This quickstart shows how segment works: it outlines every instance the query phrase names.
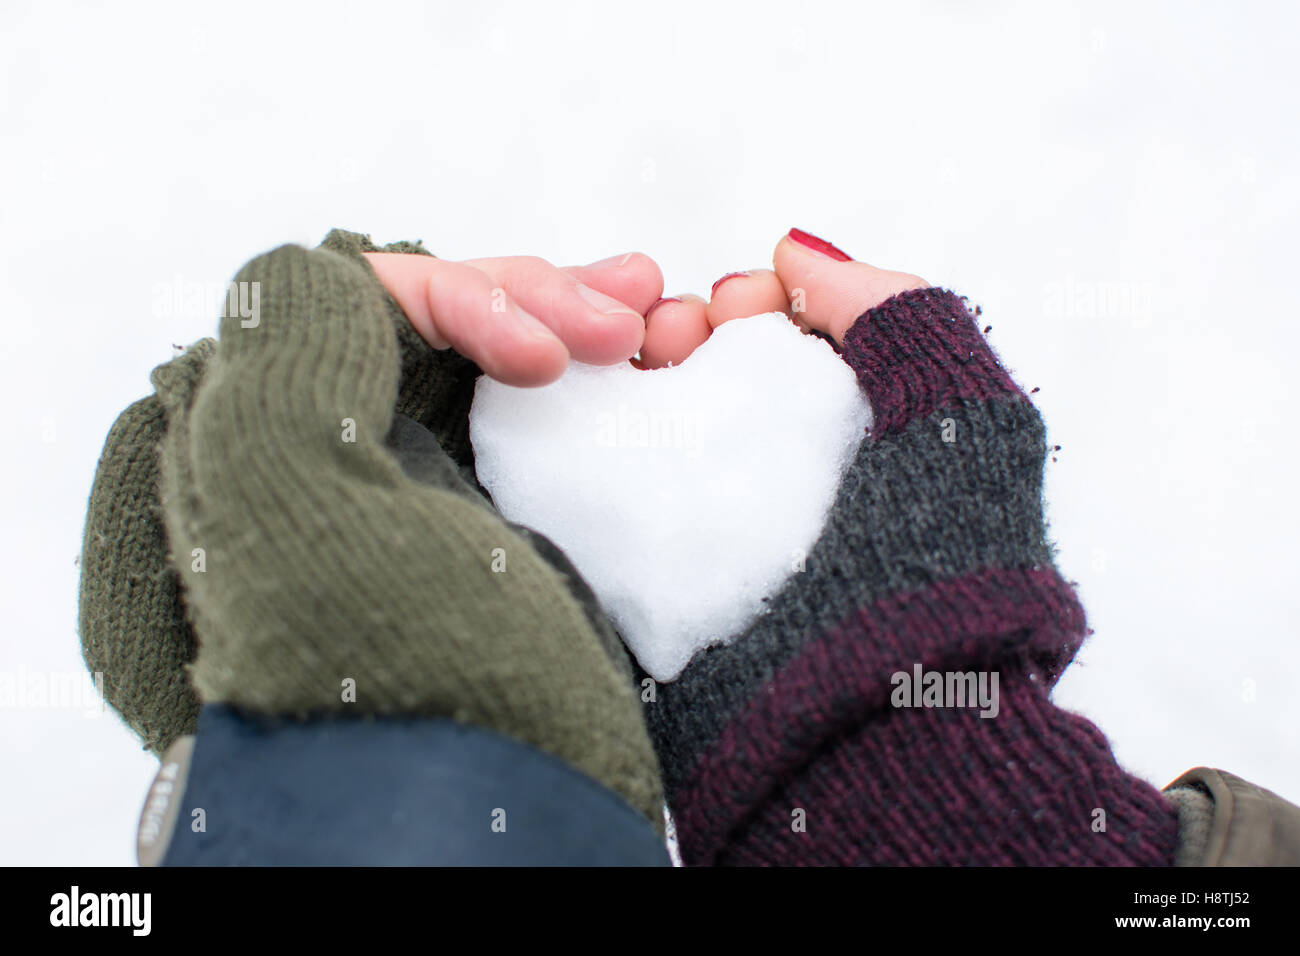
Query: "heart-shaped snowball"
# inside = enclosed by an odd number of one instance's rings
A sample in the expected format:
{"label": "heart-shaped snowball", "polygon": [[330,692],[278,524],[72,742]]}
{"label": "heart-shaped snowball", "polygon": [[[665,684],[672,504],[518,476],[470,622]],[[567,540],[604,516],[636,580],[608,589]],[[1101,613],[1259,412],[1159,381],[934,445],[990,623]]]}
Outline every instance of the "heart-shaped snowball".
{"label": "heart-shaped snowball", "polygon": [[818,538],[841,477],[871,421],[871,411],[852,371],[823,339],[804,334],[784,315],[775,313],[726,322],[680,366],[643,372],[625,363],[605,368],[573,364],[559,381],[543,388],[521,389],[480,377],[469,420],[478,476],[504,517],[552,538],[584,576],[643,668],[658,681],[674,680],[699,649],[734,639],[801,563]]}

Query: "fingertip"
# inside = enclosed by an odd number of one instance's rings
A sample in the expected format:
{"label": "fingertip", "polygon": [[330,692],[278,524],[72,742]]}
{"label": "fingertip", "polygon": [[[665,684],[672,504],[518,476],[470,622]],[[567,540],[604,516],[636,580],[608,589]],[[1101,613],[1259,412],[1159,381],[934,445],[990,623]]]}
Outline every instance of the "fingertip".
{"label": "fingertip", "polygon": [[704,301],[696,296],[683,295],[659,300],[647,314],[645,339],[641,349],[641,368],[651,369],[680,364],[697,348],[707,340],[711,332]]}
{"label": "fingertip", "polygon": [[713,285],[712,298],[707,307],[707,317],[711,328],[715,329],[731,320],[774,312],[790,313],[790,301],[780,280],[772,269],[755,269],[725,275]]}
{"label": "fingertip", "polygon": [[642,252],[630,252],[589,265],[568,267],[561,270],[585,284],[623,303],[643,315],[662,294],[664,289],[663,273],[655,260]]}
{"label": "fingertip", "polygon": [[574,358],[587,364],[598,365],[612,365],[628,360],[641,350],[646,334],[646,319],[639,313],[619,308],[606,312],[599,311],[600,306],[592,305],[585,318],[579,334],[571,335]]}
{"label": "fingertip", "polygon": [[663,273],[657,262],[647,254],[637,251],[629,253],[621,268],[628,269],[638,275],[643,282],[657,285],[661,293],[663,289]]}

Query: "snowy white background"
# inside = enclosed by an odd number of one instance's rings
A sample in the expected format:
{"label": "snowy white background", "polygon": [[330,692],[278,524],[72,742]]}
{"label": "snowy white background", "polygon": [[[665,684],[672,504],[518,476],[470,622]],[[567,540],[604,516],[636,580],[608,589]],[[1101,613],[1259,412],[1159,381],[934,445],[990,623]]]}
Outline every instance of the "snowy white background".
{"label": "snowy white background", "polygon": [[[76,633],[76,559],[91,474],[106,431],[119,409],[148,391],[148,372],[180,345],[215,331],[216,306],[169,308],[158,286],[224,283],[248,257],[288,240],[314,244],[334,225],[370,232],[379,241],[419,237],[445,258],[528,253],[568,265],[636,248],[658,258],[670,289],[703,292],[725,271],[765,265],[780,234],[796,224],[867,260],[954,287],[984,305],[994,345],[1038,400],[1062,453],[1048,469],[1050,515],[1064,573],[1078,581],[1096,634],[1061,683],[1056,700],[1098,722],[1125,766],[1160,786],[1195,764],[1218,765],[1300,801],[1300,603],[1294,414],[1300,326],[1292,292],[1300,186],[1294,41],[1300,18],[1287,4],[1098,3],[792,3],[534,4],[530,3],[87,6],[6,2],[0,16],[0,304],[4,333],[0,402],[6,423],[0,587],[0,671],[57,675],[83,671]],[[138,809],[156,765],[117,719],[67,710],[0,709],[0,863],[131,864]]]}

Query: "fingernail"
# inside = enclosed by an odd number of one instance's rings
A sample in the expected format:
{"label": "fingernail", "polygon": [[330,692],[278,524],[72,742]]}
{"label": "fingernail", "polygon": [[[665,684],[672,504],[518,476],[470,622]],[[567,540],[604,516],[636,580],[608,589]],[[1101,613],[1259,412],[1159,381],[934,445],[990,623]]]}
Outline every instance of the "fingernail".
{"label": "fingernail", "polygon": [[590,264],[587,268],[597,269],[612,268],[620,267],[626,264],[635,253],[630,252],[623,255],[610,257]]}
{"label": "fingernail", "polygon": [[791,228],[787,236],[794,241],[818,254],[837,261],[852,261],[852,257],[825,240],[796,228]]}
{"label": "fingernail", "polygon": [[581,297],[598,311],[606,315],[618,315],[627,314],[642,318],[641,314],[620,302],[598,291],[580,283],[576,288]]}
{"label": "fingernail", "polygon": [[715,294],[719,286],[728,280],[735,277],[748,277],[751,273],[747,271],[741,271],[727,274],[716,280],[711,289],[711,296]]}
{"label": "fingernail", "polygon": [[646,319],[648,319],[658,306],[666,302],[676,302],[680,303],[682,300],[676,297],[661,297],[656,302],[651,305],[645,314]]}

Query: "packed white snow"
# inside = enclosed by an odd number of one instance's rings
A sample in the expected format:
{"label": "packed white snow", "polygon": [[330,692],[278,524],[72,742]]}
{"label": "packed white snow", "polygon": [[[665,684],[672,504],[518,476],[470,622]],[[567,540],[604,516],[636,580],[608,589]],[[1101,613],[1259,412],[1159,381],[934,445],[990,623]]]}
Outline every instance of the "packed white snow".
{"label": "packed white snow", "polygon": [[727,322],[678,367],[646,371],[624,364],[605,368],[573,364],[560,380],[541,389],[520,389],[480,377],[469,420],[478,476],[503,516],[547,535],[565,552],[588,583],[641,666],[659,682],[675,679],[698,650],[737,637],[791,574],[798,572],[819,535],[842,475],[871,421],[871,411],[852,371],[824,340],[800,332],[784,315],[775,313]]}

